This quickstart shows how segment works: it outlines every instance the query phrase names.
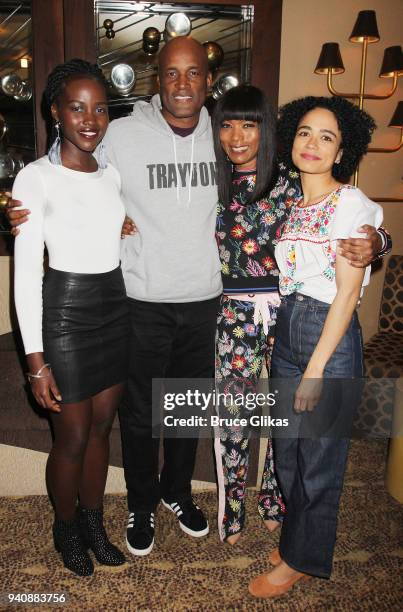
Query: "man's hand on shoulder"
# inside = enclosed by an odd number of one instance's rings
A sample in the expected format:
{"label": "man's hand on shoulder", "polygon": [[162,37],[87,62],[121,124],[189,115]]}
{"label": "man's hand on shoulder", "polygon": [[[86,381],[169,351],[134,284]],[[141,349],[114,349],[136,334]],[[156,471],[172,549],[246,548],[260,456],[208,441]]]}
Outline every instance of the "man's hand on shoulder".
{"label": "man's hand on shoulder", "polygon": [[128,235],[133,235],[138,232],[137,226],[135,224],[131,218],[126,215],[122,226],[121,234],[121,238],[123,239]]}
{"label": "man's hand on shoulder", "polygon": [[21,207],[23,203],[18,200],[12,199],[10,193],[6,193],[10,198],[6,206],[5,212],[8,220],[12,228],[11,232],[13,236],[17,236],[19,232],[18,226],[28,221],[30,212],[28,209],[18,208],[18,210],[13,210],[18,207]]}
{"label": "man's hand on shoulder", "polygon": [[352,267],[363,268],[369,265],[382,249],[382,243],[381,238],[375,227],[368,225],[364,225],[356,231],[367,235],[365,238],[356,238],[342,239],[338,241],[338,253],[347,259]]}

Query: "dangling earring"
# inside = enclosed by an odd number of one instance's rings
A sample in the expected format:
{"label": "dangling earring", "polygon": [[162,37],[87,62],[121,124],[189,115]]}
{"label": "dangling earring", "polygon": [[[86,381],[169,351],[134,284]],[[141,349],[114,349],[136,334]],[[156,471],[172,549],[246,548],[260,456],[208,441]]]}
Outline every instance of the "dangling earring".
{"label": "dangling earring", "polygon": [[60,122],[56,121],[54,125],[56,132],[56,137],[53,143],[48,152],[48,157],[50,162],[55,165],[61,165],[61,149],[60,126]]}
{"label": "dangling earring", "polygon": [[104,170],[107,166],[107,159],[106,148],[102,140],[101,142],[98,146],[94,152],[94,155],[98,163],[99,168]]}

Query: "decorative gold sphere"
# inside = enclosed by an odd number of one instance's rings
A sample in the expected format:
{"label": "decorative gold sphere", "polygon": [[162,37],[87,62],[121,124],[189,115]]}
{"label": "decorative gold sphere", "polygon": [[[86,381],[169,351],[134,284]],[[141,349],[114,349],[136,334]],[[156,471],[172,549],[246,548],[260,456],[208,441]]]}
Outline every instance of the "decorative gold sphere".
{"label": "decorative gold sphere", "polygon": [[146,55],[153,55],[158,52],[159,48],[159,44],[153,45],[155,44],[148,44],[143,42],[143,50]]}
{"label": "decorative gold sphere", "polygon": [[108,39],[113,39],[115,36],[115,31],[111,29],[110,30],[106,30],[106,34],[105,34]]}
{"label": "decorative gold sphere", "polygon": [[210,71],[214,71],[218,69],[221,65],[224,59],[224,52],[221,46],[217,43],[213,41],[207,41],[203,43],[203,45],[207,54],[208,63]]}
{"label": "decorative gold sphere", "polygon": [[160,32],[157,28],[153,27],[149,27],[144,30],[143,35],[143,42],[146,44],[154,46],[154,45],[158,46],[161,36]]}
{"label": "decorative gold sphere", "polygon": [[114,24],[114,22],[110,19],[105,19],[103,23],[103,27],[107,30],[109,30],[113,28]]}

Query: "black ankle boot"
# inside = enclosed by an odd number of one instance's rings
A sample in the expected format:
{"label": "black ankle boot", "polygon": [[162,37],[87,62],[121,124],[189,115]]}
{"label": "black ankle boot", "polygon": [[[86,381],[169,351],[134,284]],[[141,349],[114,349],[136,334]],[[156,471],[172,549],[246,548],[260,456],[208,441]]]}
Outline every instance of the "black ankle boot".
{"label": "black ankle boot", "polygon": [[53,532],[55,547],[57,551],[61,553],[65,567],[79,576],[87,576],[92,574],[94,570],[93,563],[86,550],[83,543],[79,532],[79,528],[76,519],[72,521],[64,521],[56,519],[53,526]]}
{"label": "black ankle boot", "polygon": [[103,523],[103,513],[102,509],[87,509],[79,507],[79,522],[81,535],[86,547],[92,550],[98,562],[104,565],[115,566],[124,564],[126,560],[122,552],[110,542],[106,533]]}

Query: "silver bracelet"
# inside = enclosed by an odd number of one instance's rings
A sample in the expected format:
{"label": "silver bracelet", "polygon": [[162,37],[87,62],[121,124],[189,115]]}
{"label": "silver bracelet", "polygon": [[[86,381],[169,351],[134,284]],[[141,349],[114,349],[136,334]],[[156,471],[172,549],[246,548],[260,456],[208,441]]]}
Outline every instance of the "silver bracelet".
{"label": "silver bracelet", "polygon": [[[50,363],[45,363],[37,372],[36,374],[30,373],[29,372],[26,374],[29,381],[31,381],[31,379],[41,379],[49,377],[51,372]],[[42,370],[47,367],[49,368],[49,372],[46,374],[42,374]]]}

